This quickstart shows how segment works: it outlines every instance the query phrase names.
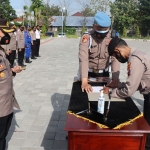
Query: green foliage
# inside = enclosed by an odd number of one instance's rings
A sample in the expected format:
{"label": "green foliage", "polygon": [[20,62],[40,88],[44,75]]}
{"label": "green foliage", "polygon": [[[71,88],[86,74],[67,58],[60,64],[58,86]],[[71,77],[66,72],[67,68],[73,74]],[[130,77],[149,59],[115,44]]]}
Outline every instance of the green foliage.
{"label": "green foliage", "polygon": [[82,28],[81,34],[85,33],[86,29],[84,25]]}
{"label": "green foliage", "polygon": [[76,29],[74,28],[65,28],[65,30],[64,30],[66,34],[71,35],[75,35],[76,31]]}
{"label": "green foliage", "polygon": [[138,1],[136,0],[125,0],[127,1],[121,0],[116,0],[113,4],[112,2],[110,6],[111,10],[110,8],[112,19],[113,29],[115,29],[121,33],[122,35],[124,27],[129,30],[135,29],[135,27],[139,24],[138,19],[139,21],[138,8]]}
{"label": "green foliage", "polygon": [[46,29],[45,25],[42,25],[42,29],[41,27],[42,33],[46,33],[47,30]]}
{"label": "green foliage", "polygon": [[136,32],[136,37],[139,38],[140,38],[140,31],[138,26],[137,25]]}
{"label": "green foliage", "polygon": [[125,27],[123,29],[123,37],[127,37],[127,31]]}
{"label": "green foliage", "polygon": [[62,11],[61,13],[60,8],[59,6],[55,6],[55,5],[50,6],[47,4],[45,4],[42,11],[42,15],[45,16],[50,16],[48,17],[53,16],[61,16]]}
{"label": "green foliage", "polygon": [[139,8],[139,14],[140,18],[139,16],[140,26],[141,30],[143,35],[147,35],[148,31],[150,28],[150,1],[148,0],[139,0],[139,5],[140,3]]}
{"label": "green foliage", "polygon": [[0,0],[0,18],[3,18],[9,20],[7,21],[11,21],[16,18],[17,18],[15,10],[14,10],[10,4],[10,1],[8,0]]}
{"label": "green foliage", "polygon": [[18,26],[22,25],[21,24],[15,21],[14,24],[14,25],[18,27]]}
{"label": "green foliage", "polygon": [[93,17],[95,13],[94,11],[93,13],[93,9],[92,9],[87,5],[83,11],[80,12],[83,14],[83,15],[88,17],[91,16]]}
{"label": "green foliage", "polygon": [[110,2],[112,1],[110,0],[90,0],[90,6],[94,13],[98,12],[96,11],[101,11],[106,12],[108,10]]}

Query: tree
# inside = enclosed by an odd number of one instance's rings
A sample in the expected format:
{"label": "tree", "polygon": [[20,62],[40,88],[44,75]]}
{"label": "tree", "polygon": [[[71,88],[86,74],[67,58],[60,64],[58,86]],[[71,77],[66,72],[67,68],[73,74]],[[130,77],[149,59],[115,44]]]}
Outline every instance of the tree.
{"label": "tree", "polygon": [[139,11],[140,15],[139,13],[140,18],[139,16],[140,23],[140,27],[143,35],[148,35],[148,32],[150,28],[150,1],[148,0],[139,0]]}
{"label": "tree", "polygon": [[9,20],[7,21],[11,21],[16,18],[17,18],[16,12],[15,11],[10,4],[10,1],[8,0],[0,0],[0,18],[3,18]]}
{"label": "tree", "polygon": [[88,17],[91,16],[93,17],[95,15],[95,11],[94,13],[93,10],[88,6],[86,6],[84,10],[81,11],[81,12],[83,15]]}
{"label": "tree", "polygon": [[108,10],[111,0],[91,0],[90,5],[90,6],[93,10],[95,14],[97,11],[101,11],[106,12]]}
{"label": "tree", "polygon": [[127,31],[125,26],[123,29],[123,37],[126,37],[127,35]]}
{"label": "tree", "polygon": [[136,32],[136,37],[139,38],[140,38],[140,31],[138,26],[137,25]]}
{"label": "tree", "polygon": [[125,0],[127,1],[121,0],[117,0],[113,3],[111,3],[110,8],[112,9],[110,9],[112,20],[113,28],[120,32],[122,35],[124,27],[128,30],[135,30],[138,25],[139,25],[138,18],[139,18],[138,13],[139,13],[138,8],[138,0]]}
{"label": "tree", "polygon": [[38,18],[39,20],[41,17],[41,10],[42,10],[44,5],[43,0],[31,0],[32,4],[31,5],[30,10],[34,12],[34,17],[35,25],[37,25]]}

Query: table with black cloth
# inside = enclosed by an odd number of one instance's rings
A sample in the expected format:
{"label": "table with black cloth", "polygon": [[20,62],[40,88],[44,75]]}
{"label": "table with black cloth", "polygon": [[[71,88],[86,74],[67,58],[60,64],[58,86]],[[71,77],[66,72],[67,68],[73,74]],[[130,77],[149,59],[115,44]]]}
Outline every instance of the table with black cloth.
{"label": "table with black cloth", "polygon": [[[90,111],[83,111],[88,109],[88,97],[86,92],[81,92],[81,82],[74,82],[72,88],[71,96],[67,114],[67,118],[65,128],[66,131],[68,131],[68,149],[71,150],[145,150],[146,134],[150,132],[150,127],[139,110],[130,97],[124,101],[116,102],[112,101],[110,104],[110,109],[107,117],[107,121],[104,121],[104,116],[97,112],[97,102],[90,102],[91,113],[87,113]],[[93,86],[102,86],[106,83],[91,82],[90,84]],[[104,114],[106,113],[108,102],[105,102],[105,110]],[[84,113],[78,113],[83,112]]]}

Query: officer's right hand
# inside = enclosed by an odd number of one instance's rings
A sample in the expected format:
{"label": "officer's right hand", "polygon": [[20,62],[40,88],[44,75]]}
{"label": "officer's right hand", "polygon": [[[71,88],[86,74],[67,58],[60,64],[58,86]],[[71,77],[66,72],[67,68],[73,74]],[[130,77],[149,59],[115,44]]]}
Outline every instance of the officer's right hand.
{"label": "officer's right hand", "polygon": [[81,88],[83,93],[84,91],[84,90],[88,93],[92,92],[93,90],[91,85],[87,83],[82,83]]}
{"label": "officer's right hand", "polygon": [[19,51],[21,52],[22,50],[20,47]]}

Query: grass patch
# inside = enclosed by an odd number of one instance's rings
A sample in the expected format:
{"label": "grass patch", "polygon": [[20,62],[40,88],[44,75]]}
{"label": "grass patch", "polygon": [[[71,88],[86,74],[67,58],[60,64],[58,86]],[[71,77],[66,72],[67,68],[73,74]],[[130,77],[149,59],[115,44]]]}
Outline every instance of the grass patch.
{"label": "grass patch", "polygon": [[66,37],[71,38],[79,38],[81,36],[73,35],[68,35],[70,34],[66,35]]}

